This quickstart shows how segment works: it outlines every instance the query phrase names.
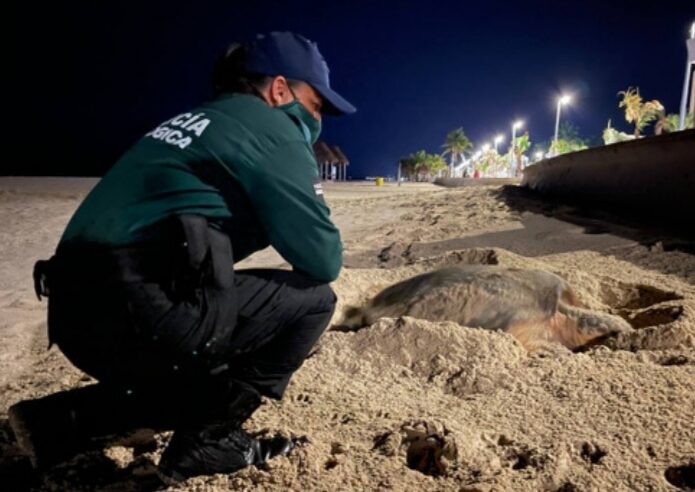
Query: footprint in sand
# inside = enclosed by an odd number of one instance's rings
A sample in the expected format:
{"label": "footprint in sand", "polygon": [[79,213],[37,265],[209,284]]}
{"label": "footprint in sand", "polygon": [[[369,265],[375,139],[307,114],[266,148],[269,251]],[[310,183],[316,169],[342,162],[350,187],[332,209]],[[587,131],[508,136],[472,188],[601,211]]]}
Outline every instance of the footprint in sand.
{"label": "footprint in sand", "polygon": [[377,435],[374,439],[374,445],[372,449],[386,456],[397,456],[400,450],[405,450],[406,463],[409,468],[431,476],[446,476],[451,470],[458,458],[458,448],[453,436],[446,427],[432,422],[420,421],[403,423],[399,430]]}

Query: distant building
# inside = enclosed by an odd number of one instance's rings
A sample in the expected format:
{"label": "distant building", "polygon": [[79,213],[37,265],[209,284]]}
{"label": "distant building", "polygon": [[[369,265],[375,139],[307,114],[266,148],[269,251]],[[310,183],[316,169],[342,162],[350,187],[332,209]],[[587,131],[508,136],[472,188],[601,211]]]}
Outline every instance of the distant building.
{"label": "distant building", "polygon": [[325,141],[318,141],[313,146],[318,166],[318,170],[320,179],[326,181],[343,181],[347,180],[347,168],[349,161],[347,157],[337,145],[329,146]]}

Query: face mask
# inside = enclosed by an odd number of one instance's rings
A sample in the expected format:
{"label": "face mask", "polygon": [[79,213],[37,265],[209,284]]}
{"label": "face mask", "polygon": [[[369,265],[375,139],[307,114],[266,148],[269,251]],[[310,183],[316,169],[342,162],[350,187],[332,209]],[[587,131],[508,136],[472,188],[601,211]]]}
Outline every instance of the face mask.
{"label": "face mask", "polygon": [[321,132],[321,121],[315,118],[299,101],[293,93],[292,93],[295,98],[292,102],[282,105],[276,107],[290,116],[296,121],[298,122],[305,139],[312,146],[318,139]]}

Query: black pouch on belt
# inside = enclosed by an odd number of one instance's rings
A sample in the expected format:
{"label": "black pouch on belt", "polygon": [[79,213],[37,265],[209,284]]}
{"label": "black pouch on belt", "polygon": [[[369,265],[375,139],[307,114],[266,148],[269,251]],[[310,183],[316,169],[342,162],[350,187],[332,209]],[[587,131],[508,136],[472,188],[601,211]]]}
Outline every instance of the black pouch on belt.
{"label": "black pouch on belt", "polygon": [[33,275],[34,289],[38,299],[42,301],[42,296],[46,297],[50,295],[50,280],[52,276],[52,269],[55,257],[52,257],[48,260],[40,260],[35,263],[33,270]]}
{"label": "black pouch on belt", "polygon": [[195,297],[196,289],[206,285],[221,290],[233,288],[233,257],[230,240],[226,235],[210,226],[205,217],[194,215],[180,215],[176,217],[182,234],[178,258],[174,263],[171,284],[171,291],[176,298],[183,299],[190,299]]}
{"label": "black pouch on belt", "polygon": [[179,223],[178,228],[183,232],[180,245],[181,257],[174,263],[171,285],[171,294],[175,302],[197,305],[200,318],[197,324],[198,338],[205,341],[198,351],[214,359],[225,353],[235,325],[238,311],[234,281],[233,254],[229,237],[209,224],[205,217],[195,215],[179,215],[176,219]]}
{"label": "black pouch on belt", "polygon": [[[48,260],[40,260],[35,263],[33,270],[33,280],[35,293],[39,301],[41,301],[43,297],[49,297],[51,289],[50,285],[54,275],[55,265],[55,256],[53,256]],[[48,348],[50,349],[53,344],[53,338],[50,325],[48,327]]]}

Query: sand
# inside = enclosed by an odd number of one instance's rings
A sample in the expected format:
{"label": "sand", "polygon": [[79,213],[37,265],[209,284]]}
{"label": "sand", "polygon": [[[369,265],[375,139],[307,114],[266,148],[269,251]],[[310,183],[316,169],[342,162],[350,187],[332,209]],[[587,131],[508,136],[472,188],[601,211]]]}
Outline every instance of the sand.
{"label": "sand", "polygon": [[[326,197],[345,240],[345,267],[333,286],[340,300],[333,324],[338,324],[343,307],[362,303],[389,284],[444,265],[491,264],[545,269],[565,278],[588,308],[621,315],[637,329],[578,354],[557,345],[530,356],[510,334],[412,318],[384,318],[357,332],[326,331],[314,353],[296,373],[282,402],[266,402],[246,425],[251,432],[281,432],[304,437],[304,443],[288,457],[275,459],[265,470],[252,467],[232,475],[193,478],[170,490],[441,490],[464,491],[521,490],[581,491],[588,490],[689,490],[695,461],[695,256],[673,247],[683,242],[584,216],[573,209],[537,202],[515,189],[490,186],[444,189],[426,184],[377,187],[371,183],[327,184]],[[145,450],[116,447],[84,455],[39,477],[32,473],[18,452],[6,419],[7,408],[16,401],[91,382],[54,349],[46,352],[45,303],[35,300],[30,273],[34,260],[50,256],[67,220],[91,184],[67,179],[24,185],[0,180],[0,341],[0,488],[4,490],[148,490],[154,486],[153,468],[169,435],[157,435],[157,446]],[[243,262],[243,266],[287,266],[276,252],[268,249]]]}

